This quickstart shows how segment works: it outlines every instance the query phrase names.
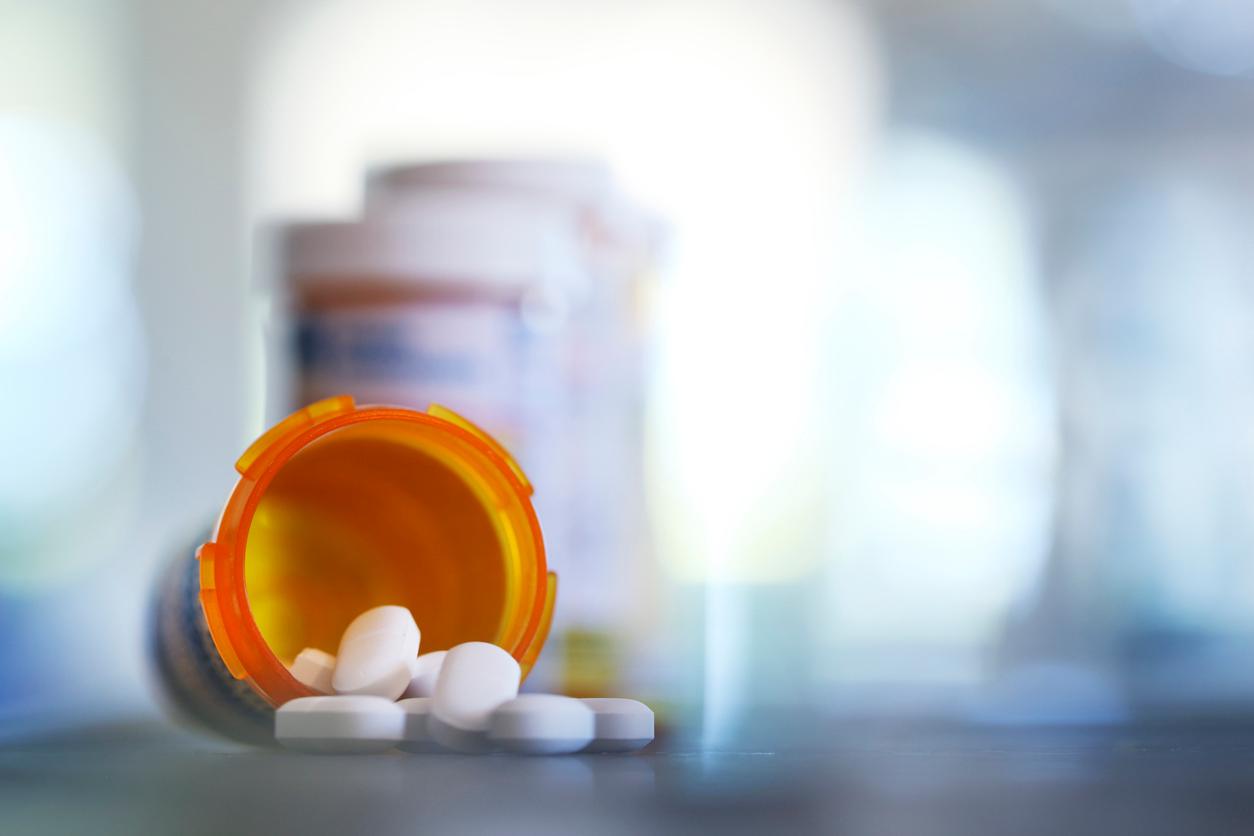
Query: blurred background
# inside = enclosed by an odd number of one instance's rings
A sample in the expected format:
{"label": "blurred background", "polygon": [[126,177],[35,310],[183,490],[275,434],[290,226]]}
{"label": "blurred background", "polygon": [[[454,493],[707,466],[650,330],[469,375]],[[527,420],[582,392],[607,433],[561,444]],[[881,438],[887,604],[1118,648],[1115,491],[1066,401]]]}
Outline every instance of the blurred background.
{"label": "blurred background", "polygon": [[153,711],[144,653],[147,603],[158,568],[201,542],[234,482],[233,460],[263,429],[304,402],[344,390],[364,401],[443,402],[502,435],[532,474],[552,565],[564,578],[554,634],[535,679],[536,687],[631,694],[656,703],[683,733],[715,748],[799,713],[943,717],[985,724],[1114,723],[1145,717],[1248,715],[1254,703],[1254,131],[1254,7],[1234,0],[927,0],[738,2],[222,0],[213,4],[146,0],[0,0],[0,430],[0,717],[24,727],[78,711]]}

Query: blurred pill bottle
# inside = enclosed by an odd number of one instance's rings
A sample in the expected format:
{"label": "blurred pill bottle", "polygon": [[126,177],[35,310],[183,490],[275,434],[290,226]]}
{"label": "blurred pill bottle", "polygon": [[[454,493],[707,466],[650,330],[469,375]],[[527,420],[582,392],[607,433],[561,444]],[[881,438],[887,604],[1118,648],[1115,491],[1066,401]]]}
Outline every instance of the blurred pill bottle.
{"label": "blurred pill bottle", "polygon": [[489,641],[510,651],[528,673],[546,641],[554,608],[557,578],[547,569],[545,547],[526,475],[497,441],[458,414],[436,405],[425,413],[397,407],[357,406],[351,397],[337,396],[306,406],[267,431],[235,462],[239,477],[208,543],[171,563],[157,587],[150,630],[151,652],[161,693],[174,714],[229,737],[262,745],[273,740],[273,708],[293,698],[315,694],[291,675],[287,667],[306,646],[335,653],[343,630],[361,611],[384,604],[406,605],[419,623],[424,653],[472,640]]}
{"label": "blurred pill bottle", "polygon": [[649,540],[644,520],[642,414],[647,299],[658,237],[657,222],[621,194],[606,166],[593,161],[500,160],[421,164],[380,169],[367,179],[363,217],[351,222],[291,224],[283,233],[277,309],[289,314],[287,336],[277,343],[277,352],[287,360],[293,403],[306,403],[344,392],[364,402],[394,403],[420,409],[438,402],[472,418],[514,451],[537,487],[537,509],[544,523],[550,563],[562,578],[563,596],[550,647],[533,680],[543,687],[587,695],[610,693],[622,683],[631,648],[623,643],[634,614],[649,609]]}

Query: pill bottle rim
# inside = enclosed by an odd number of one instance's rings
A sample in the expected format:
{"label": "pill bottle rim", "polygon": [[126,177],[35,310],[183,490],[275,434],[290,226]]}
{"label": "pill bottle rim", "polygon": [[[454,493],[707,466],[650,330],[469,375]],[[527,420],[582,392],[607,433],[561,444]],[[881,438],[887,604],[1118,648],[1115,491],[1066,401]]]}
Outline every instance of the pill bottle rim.
{"label": "pill bottle rim", "polygon": [[[485,432],[450,410],[434,404],[427,413],[395,406],[357,406],[351,397],[341,396],[315,403],[291,415],[265,433],[249,448],[235,465],[241,476],[228,498],[211,541],[200,547],[200,599],[213,643],[232,675],[247,682],[275,707],[297,697],[320,695],[295,679],[265,641],[250,611],[244,578],[245,553],[251,521],[267,488],[284,465],[305,447],[332,432],[354,424],[379,420],[407,422],[445,432],[462,444],[450,446],[450,454],[468,447],[492,467],[526,519],[529,549],[534,556],[531,590],[521,589],[516,620],[526,619],[516,641],[506,648],[528,670],[547,636],[557,578],[547,571],[545,545],[531,499],[532,489],[522,470],[507,452]],[[526,550],[514,551],[514,559],[520,559]]]}

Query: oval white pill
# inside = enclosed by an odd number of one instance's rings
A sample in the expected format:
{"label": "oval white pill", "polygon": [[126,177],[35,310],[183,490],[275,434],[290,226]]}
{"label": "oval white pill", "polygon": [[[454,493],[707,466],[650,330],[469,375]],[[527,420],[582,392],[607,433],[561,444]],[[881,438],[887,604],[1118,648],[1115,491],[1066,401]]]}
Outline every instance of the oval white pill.
{"label": "oval white pill", "polygon": [[289,669],[295,679],[310,688],[325,694],[333,694],[332,679],[337,657],[316,648],[305,648],[296,657]]}
{"label": "oval white pill", "polygon": [[499,747],[510,752],[539,755],[569,753],[581,750],[593,740],[595,725],[594,712],[580,700],[569,697],[545,694],[524,694],[502,704],[493,712],[488,737]]}
{"label": "oval white pill", "polygon": [[519,663],[502,648],[486,642],[469,642],[454,647],[447,652],[436,684],[429,726],[433,738],[442,745],[457,751],[470,752],[488,751],[492,746],[486,737],[493,710],[517,695],[521,674]]}
{"label": "oval white pill", "polygon": [[399,700],[396,704],[405,714],[403,734],[399,746],[402,750],[414,752],[428,752],[439,751],[439,747],[432,738],[428,724],[431,707],[431,699],[427,697],[416,697]]}
{"label": "oval white pill", "polygon": [[287,702],[275,712],[275,735],[279,743],[286,747],[303,751],[326,753],[368,753],[385,751],[396,745],[403,736],[405,714],[396,704],[385,698],[373,696],[328,696],[300,698]]}
{"label": "oval white pill", "polygon": [[417,657],[410,667],[410,682],[403,695],[408,698],[433,696],[436,682],[447,651],[434,651]]}
{"label": "oval white pill", "polygon": [[649,744],[654,738],[654,713],[648,706],[636,700],[617,698],[591,698],[582,700],[595,714],[595,738],[584,752],[626,752],[638,750]]}
{"label": "oval white pill", "polygon": [[342,636],[332,681],[333,689],[339,694],[379,696],[395,700],[408,687],[410,679],[410,665],[417,655],[420,643],[420,632],[408,609],[398,606],[380,606],[362,613],[347,628]]}

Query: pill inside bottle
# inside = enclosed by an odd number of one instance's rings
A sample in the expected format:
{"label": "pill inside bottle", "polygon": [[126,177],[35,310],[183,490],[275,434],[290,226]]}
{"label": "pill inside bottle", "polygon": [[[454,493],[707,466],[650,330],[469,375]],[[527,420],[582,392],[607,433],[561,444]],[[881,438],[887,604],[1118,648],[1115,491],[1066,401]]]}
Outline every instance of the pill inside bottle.
{"label": "pill inside bottle", "polygon": [[501,648],[486,642],[468,642],[456,646],[449,651],[442,665],[432,700],[429,727],[432,737],[446,748],[469,753],[487,751],[492,748],[488,733],[493,710],[519,694],[520,670],[517,662]]}
{"label": "pill inside bottle", "polygon": [[335,693],[373,695],[396,700],[410,684],[412,667],[416,664],[421,635],[412,615],[405,607],[387,605],[368,610],[353,620],[343,634],[332,680]]}

